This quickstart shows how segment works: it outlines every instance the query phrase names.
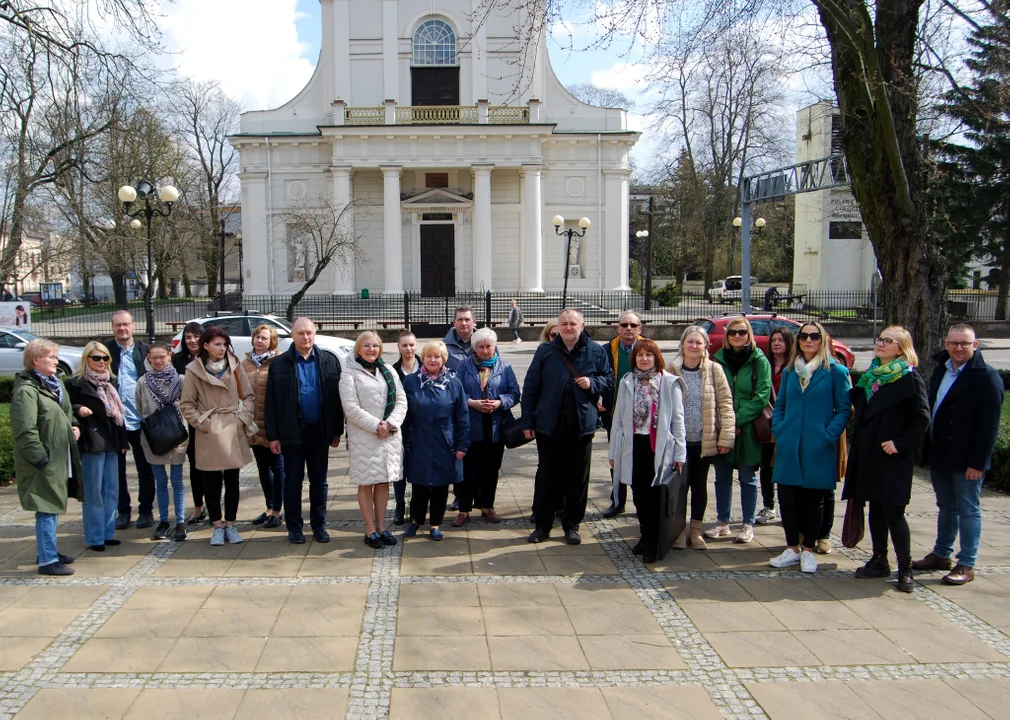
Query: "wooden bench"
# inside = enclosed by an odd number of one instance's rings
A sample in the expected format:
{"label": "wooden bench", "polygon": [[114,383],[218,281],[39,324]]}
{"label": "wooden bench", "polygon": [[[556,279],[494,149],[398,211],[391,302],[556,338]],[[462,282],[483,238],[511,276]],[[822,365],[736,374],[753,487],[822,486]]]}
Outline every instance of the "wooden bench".
{"label": "wooden bench", "polygon": [[318,330],[323,330],[329,327],[337,328],[338,327],[352,327],[356,330],[366,322],[362,320],[315,320],[314,322]]}
{"label": "wooden bench", "polygon": [[186,326],[190,321],[169,321],[165,323],[172,328],[172,333],[178,333],[180,329]]}

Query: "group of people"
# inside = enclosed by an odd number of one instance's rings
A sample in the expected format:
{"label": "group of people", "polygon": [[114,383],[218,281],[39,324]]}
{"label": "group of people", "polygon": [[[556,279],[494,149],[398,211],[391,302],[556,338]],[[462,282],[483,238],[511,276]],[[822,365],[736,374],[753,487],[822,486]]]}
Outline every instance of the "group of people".
{"label": "group of people", "polygon": [[[536,442],[538,460],[529,543],[546,542],[559,518],[566,543],[577,544],[587,505],[593,438],[600,427],[607,430],[613,485],[607,518],[623,512],[630,485],[642,534],[633,551],[649,564],[659,556],[660,492],[679,473],[683,478],[684,529],[672,546],[704,550],[712,540],[752,543],[755,524],[781,518],[786,548],[770,565],[816,573],[815,552],[829,553],[836,484],[844,480],[842,499],[861,507],[868,502],[873,557],[855,573],[858,578],[889,577],[888,536],[895,548],[900,590],[912,591],[912,570],[946,570],[945,583],[971,582],[981,531],[980,488],[995,442],[1004,389],[997,372],[985,364],[970,326],[951,326],[927,389],[909,333],[898,325],[884,329],[875,340],[875,357],[854,388],[821,323],[807,321],[796,332],[776,327],[763,353],[745,316],[727,321],[723,348],[709,354],[710,337],[700,325],[686,328],[669,363],[655,342],[641,336],[642,320],[633,311],[622,314],[615,339],[605,346],[588,337],[580,311],[567,308],[544,330],[521,389],[511,365],[500,357],[493,329],[476,329],[472,309],[460,307],[445,338],[420,347],[409,329],[399,333],[397,362],[386,365],[378,333],[363,331],[345,361],[316,345],[312,320],[295,320],[290,348],[279,353],[277,332],[264,324],[252,333],[252,351],[240,360],[222,328],[188,324],[178,353],[164,343],[145,344],[133,337],[134,322],[127,310],[114,313],[112,341],[86,345],[79,371],[64,385],[57,376],[58,348],[44,339],[28,344],[12,398],[16,472],[22,507],[35,513],[40,574],[71,575],[73,559],[56,550],[56,520],[72,495],[83,501],[84,542],[96,553],[119,544],[114,532],[131,526],[132,500],[126,481],[127,453],[132,453],[138,476],[137,528],[154,527],[153,539],[186,541],[188,526],[210,520],[212,545],[244,542],[236,528],[240,469],[255,458],[266,508],[251,523],[266,528],[285,526],[290,543],[306,543],[301,494],[308,475],[309,523],[314,541],[325,543],[329,451],[346,433],[350,481],[356,485],[366,544],[377,549],[398,543],[385,524],[390,483],[395,491],[394,525],[407,524],[403,537],[414,537],[425,526],[435,542],[450,507],[453,527],[467,526],[476,508],[487,523],[499,523],[495,502],[507,429]],[[912,563],[905,509],[910,499],[915,453],[924,437],[939,511],[936,547],[923,559]],[[709,470],[715,468],[716,524],[705,531]],[[734,473],[739,482],[742,522],[735,535],[731,526]],[[186,518],[183,470],[188,457],[194,508]],[[962,542],[956,565],[950,560],[958,532]],[[759,470],[764,508],[757,514]]]}

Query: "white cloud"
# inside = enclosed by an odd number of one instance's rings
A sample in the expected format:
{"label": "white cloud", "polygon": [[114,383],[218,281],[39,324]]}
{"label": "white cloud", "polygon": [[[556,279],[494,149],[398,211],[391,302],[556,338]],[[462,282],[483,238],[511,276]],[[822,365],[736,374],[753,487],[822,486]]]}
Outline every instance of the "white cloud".
{"label": "white cloud", "polygon": [[591,74],[591,82],[599,87],[612,89],[627,93],[643,91],[654,70],[653,66],[643,63],[636,63],[618,62],[608,70],[596,71]]}
{"label": "white cloud", "polygon": [[301,15],[296,8],[296,0],[163,0],[158,20],[167,50],[175,54],[169,57],[180,75],[200,80],[218,80],[226,93],[240,100],[245,110],[267,109],[279,106],[293,97],[305,86],[313,71],[315,60],[304,57],[308,44],[299,42],[295,22]]}

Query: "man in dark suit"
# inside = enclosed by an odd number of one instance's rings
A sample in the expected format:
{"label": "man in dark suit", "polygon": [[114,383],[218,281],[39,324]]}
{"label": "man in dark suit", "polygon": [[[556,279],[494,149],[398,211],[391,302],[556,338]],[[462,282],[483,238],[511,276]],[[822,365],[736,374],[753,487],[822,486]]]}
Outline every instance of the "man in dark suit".
{"label": "man in dark suit", "polygon": [[297,318],[292,329],[293,342],[287,351],[274,359],[268,373],[264,412],[265,432],[272,453],[284,455],[285,474],[284,513],[290,542],[300,544],[305,542],[302,513],[302,490],[306,467],[309,480],[310,523],[316,542],[328,542],[330,538],[325,528],[325,519],[328,488],[327,476],[329,447],[338,447],[344,428],[344,419],[339,392],[341,365],[335,354],[315,346],[316,327],[309,318]]}
{"label": "man in dark suit", "polygon": [[[938,508],[937,535],[933,551],[912,565],[914,569],[927,571],[936,570],[950,571],[941,579],[945,584],[962,585],[972,581],[982,527],[980,492],[985,472],[989,469],[998,432],[1004,387],[998,372],[986,364],[980,352],[973,328],[966,324],[955,324],[948,330],[944,350],[934,358],[937,362],[930,381],[929,400],[932,421],[928,441],[928,460]],[[954,541],[960,534],[960,551],[957,555],[957,564],[951,567]]]}
{"label": "man in dark suit", "polygon": [[[153,505],[155,494],[155,482],[152,468],[146,458],[141,442],[141,418],[136,408],[135,391],[138,379],[145,374],[145,362],[148,350],[148,346],[133,336],[135,327],[132,315],[126,310],[118,310],[112,316],[114,338],[105,342],[111,357],[111,372],[118,378],[118,388],[125,411],[124,421],[138,476],[138,515],[136,527],[141,529],[153,526]],[[119,496],[116,529],[127,529],[131,522],[131,498],[127,482],[125,453],[119,453]]]}

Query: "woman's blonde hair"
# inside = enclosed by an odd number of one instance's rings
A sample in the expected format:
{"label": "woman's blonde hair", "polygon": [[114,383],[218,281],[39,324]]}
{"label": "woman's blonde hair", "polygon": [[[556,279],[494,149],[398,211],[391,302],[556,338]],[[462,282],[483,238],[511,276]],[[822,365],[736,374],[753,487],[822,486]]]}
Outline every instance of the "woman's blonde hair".
{"label": "woman's blonde hair", "polygon": [[26,370],[31,371],[35,369],[35,361],[43,357],[48,354],[58,354],[59,348],[56,344],[48,340],[37,338],[28,343],[25,347],[23,353],[23,365]]}
{"label": "woman's blonde hair", "polygon": [[556,329],[558,325],[557,319],[552,319],[546,323],[540,335],[540,342],[545,343],[551,341],[550,333]]}
{"label": "woman's blonde hair", "polygon": [[262,324],[255,328],[255,329],[250,337],[251,340],[262,331],[267,331],[270,338],[269,350],[272,351],[277,349],[279,341],[278,335],[275,328],[267,324]]}
{"label": "woman's blonde hair", "polygon": [[895,325],[885,328],[881,332],[891,331],[897,337],[896,341],[900,350],[900,354],[911,367],[918,367],[919,360],[913,344],[913,339],[908,330],[899,325]]}
{"label": "woman's blonde hair", "polygon": [[424,358],[428,355],[438,355],[442,360],[444,365],[448,358],[448,351],[444,342],[439,340],[426,343],[418,355],[421,359],[423,365]]}
{"label": "woman's blonde hair", "polygon": [[820,323],[815,321],[807,321],[802,324],[797,331],[789,359],[788,366],[793,367],[798,357],[802,357],[802,352],[800,349],[800,341],[799,336],[803,329],[810,326],[815,327],[821,336],[821,344],[815,356],[821,367],[828,368],[833,353],[832,348],[832,338]]}
{"label": "woman's blonde hair", "polygon": [[[702,363],[704,363],[710,343],[710,339],[706,330],[702,327],[698,325],[690,325],[684,329],[681,335],[677,352],[674,360],[679,359],[679,364],[683,366],[684,358],[684,344],[690,335],[697,334],[703,338],[705,346],[702,355]],[[678,362],[673,362],[667,369],[676,374],[679,374]]]}
{"label": "woman's blonde hair", "polygon": [[365,341],[370,338],[373,338],[379,342],[380,348],[380,357],[382,353],[382,341],[377,332],[370,330],[366,330],[359,334],[354,344],[353,350],[355,358],[361,356],[361,349]]}
{"label": "woman's blonde hair", "polygon": [[[747,344],[753,349],[757,348],[753,329],[748,319],[744,316],[740,316],[730,318],[725,325],[725,333],[739,325],[743,325],[747,331]],[[729,344],[727,335],[724,343],[724,347],[733,347]]]}
{"label": "woman's blonde hair", "polygon": [[90,355],[96,350],[110,357],[110,361],[107,361],[106,367],[111,375],[111,354],[105,345],[98,341],[91,341],[83,348],[80,365],[72,376],[79,377],[83,376],[87,368],[87,362]]}

